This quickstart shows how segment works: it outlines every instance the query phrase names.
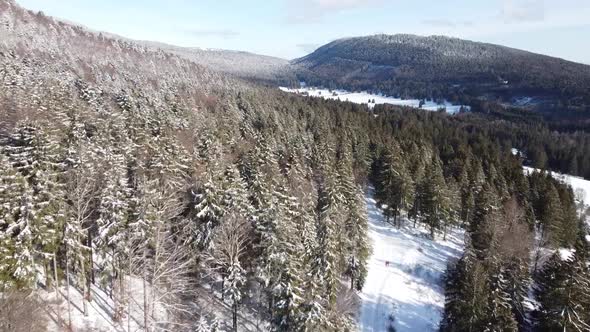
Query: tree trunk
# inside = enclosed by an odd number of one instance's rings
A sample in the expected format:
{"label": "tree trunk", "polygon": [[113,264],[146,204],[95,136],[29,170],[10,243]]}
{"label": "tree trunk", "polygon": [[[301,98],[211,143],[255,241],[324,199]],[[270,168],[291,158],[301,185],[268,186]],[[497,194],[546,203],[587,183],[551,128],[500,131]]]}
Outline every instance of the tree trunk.
{"label": "tree trunk", "polygon": [[234,301],[233,306],[233,312],[232,316],[233,330],[235,332],[237,332],[237,318],[238,306],[237,301]]}
{"label": "tree trunk", "polygon": [[54,279],[55,301],[56,299],[56,311],[58,323],[61,327],[62,322],[60,310],[59,305],[59,283],[57,269],[57,265],[56,258],[57,252],[55,252],[53,256],[53,261]]}
{"label": "tree trunk", "polygon": [[33,287],[36,291],[38,289],[37,280],[37,272],[36,267],[34,254],[32,254],[31,257],[32,264],[34,271],[34,278]]}
{"label": "tree trunk", "polygon": [[69,266],[68,249],[66,245],[66,294],[68,306],[68,326],[70,330],[72,328],[71,311],[70,287]]}
{"label": "tree trunk", "polygon": [[[143,289],[144,311],[144,327],[146,332],[150,332],[149,323],[149,303],[147,291],[147,269],[144,268],[143,277]],[[144,248],[143,255],[143,262],[147,261],[146,256],[147,258],[147,248]]]}
{"label": "tree trunk", "polygon": [[86,275],[85,266],[83,258],[81,258],[80,261],[81,270],[82,282],[81,282],[83,297],[82,302],[83,300],[83,311],[84,317],[88,317],[88,314],[87,301],[90,295],[90,290],[88,287],[86,280],[87,279]]}
{"label": "tree trunk", "polygon": [[148,320],[150,319],[148,318],[149,312],[149,308],[147,291],[147,287],[145,278],[146,276],[144,272],[143,285],[143,291],[144,309],[143,307],[144,313],[144,327],[146,332],[149,332]]}
{"label": "tree trunk", "polygon": [[129,332],[131,331],[130,327],[131,315],[131,291],[130,293],[131,286],[130,288],[131,278],[132,260],[131,255],[128,255],[128,267],[129,269],[127,285],[127,331]]}
{"label": "tree trunk", "polygon": [[[90,261],[89,259],[90,278],[88,278],[88,282],[95,284],[94,262],[93,257],[92,239],[90,227],[88,229],[87,241],[87,245],[90,251],[89,254]],[[88,287],[90,290],[90,285]]]}

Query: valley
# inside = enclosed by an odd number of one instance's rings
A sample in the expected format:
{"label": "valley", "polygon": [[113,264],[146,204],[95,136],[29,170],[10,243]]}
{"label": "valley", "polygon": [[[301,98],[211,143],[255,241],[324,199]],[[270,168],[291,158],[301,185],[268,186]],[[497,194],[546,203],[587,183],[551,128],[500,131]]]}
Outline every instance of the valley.
{"label": "valley", "polygon": [[462,111],[469,111],[470,107],[465,105],[454,105],[447,101],[439,103],[430,100],[404,99],[381,95],[382,94],[373,94],[365,92],[351,92],[344,90],[333,90],[314,87],[308,87],[307,86],[297,89],[292,89],[280,86],[280,90],[287,92],[299,94],[305,96],[318,97],[360,104],[367,104],[370,109],[376,105],[381,104],[387,104],[417,108],[433,111],[443,110],[450,114],[453,114]]}

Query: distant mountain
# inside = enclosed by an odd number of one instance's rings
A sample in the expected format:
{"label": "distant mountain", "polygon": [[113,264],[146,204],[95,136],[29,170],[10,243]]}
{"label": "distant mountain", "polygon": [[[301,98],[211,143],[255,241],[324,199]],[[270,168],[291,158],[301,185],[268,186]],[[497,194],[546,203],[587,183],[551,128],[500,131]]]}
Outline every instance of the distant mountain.
{"label": "distant mountain", "polygon": [[440,36],[423,37],[412,35],[373,35],[375,36],[340,39],[323,46],[305,57],[291,61],[297,68],[299,78],[311,84],[353,89],[376,90],[394,95],[430,98],[460,98],[475,97],[510,102],[523,97],[533,97],[530,101],[552,106],[583,107],[590,104],[590,66],[507,47]]}
{"label": "distant mountain", "polygon": [[213,49],[191,48],[181,47],[158,43],[148,43],[176,55],[212,69],[216,71],[259,82],[277,84],[286,84],[296,80],[295,76],[289,61],[284,59],[240,51]]}
{"label": "distant mountain", "polygon": [[[53,67],[53,71],[61,71],[65,68],[75,76],[94,76],[102,85],[119,87],[126,83],[119,82],[122,78],[141,77],[149,78],[153,82],[160,81],[162,76],[167,73],[167,78],[191,81],[193,76],[201,76],[199,80],[191,83],[201,86],[207,81],[215,81],[217,85],[227,86],[227,79],[231,76],[263,83],[280,84],[295,80],[293,73],[287,60],[244,52],[180,47],[156,42],[133,40],[110,33],[95,31],[78,24],[69,22],[22,8],[14,0],[0,0],[0,56],[40,58],[46,64],[45,68]],[[189,78],[186,73],[196,74]]]}

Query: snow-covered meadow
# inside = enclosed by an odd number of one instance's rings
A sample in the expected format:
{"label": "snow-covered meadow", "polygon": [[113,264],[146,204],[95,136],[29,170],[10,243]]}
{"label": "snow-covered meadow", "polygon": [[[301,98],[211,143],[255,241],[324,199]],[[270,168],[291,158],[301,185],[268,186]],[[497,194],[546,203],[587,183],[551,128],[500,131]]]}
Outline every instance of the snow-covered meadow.
{"label": "snow-covered meadow", "polygon": [[463,230],[451,230],[445,241],[438,237],[436,241],[429,239],[427,230],[420,227],[414,228],[408,224],[399,229],[385,222],[384,218],[373,197],[371,189],[367,194],[366,201],[369,219],[369,235],[372,247],[372,254],[368,263],[368,275],[361,295],[361,307],[359,321],[359,331],[364,332],[387,331],[392,324],[396,332],[409,331],[437,331],[441,319],[444,306],[444,295],[443,278],[448,260],[460,258],[463,250]]}
{"label": "snow-covered meadow", "polygon": [[444,109],[449,113],[453,114],[459,112],[463,106],[463,110],[470,110],[469,106],[454,105],[447,101],[441,104],[435,102],[430,100],[424,100],[424,104],[420,107],[421,100],[417,99],[403,99],[390,96],[386,96],[379,94],[373,94],[366,92],[351,92],[344,90],[332,90],[320,88],[303,86],[302,88],[294,89],[284,87],[280,87],[280,90],[287,92],[314,97],[319,97],[327,99],[331,99],[351,102],[359,104],[367,104],[369,108],[373,108],[376,104],[388,104],[418,108],[431,111],[436,111],[440,109]]}

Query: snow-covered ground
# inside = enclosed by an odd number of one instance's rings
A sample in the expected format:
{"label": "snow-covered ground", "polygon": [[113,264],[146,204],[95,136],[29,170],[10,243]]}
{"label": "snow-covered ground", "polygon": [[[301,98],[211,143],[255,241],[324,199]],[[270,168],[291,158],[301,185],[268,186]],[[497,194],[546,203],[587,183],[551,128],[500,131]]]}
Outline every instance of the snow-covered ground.
{"label": "snow-covered ground", "polygon": [[[301,89],[293,89],[284,87],[280,87],[280,90],[287,92],[308,95],[314,97],[320,97],[329,99],[333,99],[361,104],[367,104],[371,109],[377,104],[390,104],[409,107],[420,108],[420,99],[402,99],[388,96],[372,94],[367,92],[351,92],[344,90],[331,90],[319,88],[303,86]],[[434,111],[444,108],[449,113],[455,113],[459,112],[462,106],[460,105],[454,105],[446,101],[441,104],[426,99],[424,104],[421,108],[425,110]],[[470,110],[469,106],[463,106],[465,110]]]}
{"label": "snow-covered ground", "polygon": [[[71,300],[70,311],[66,299],[67,292],[64,284],[59,288],[57,296],[54,289],[44,290],[40,289],[37,294],[44,305],[45,320],[47,324],[47,332],[59,332],[68,331],[67,327],[70,316],[72,324],[70,332],[139,332],[144,331],[143,300],[143,284],[140,278],[126,278],[130,295],[129,308],[125,305],[122,318],[117,321],[113,320],[116,306],[115,302],[99,285],[91,285],[91,301],[87,302],[88,315],[84,317],[83,310],[82,292],[76,287],[71,286],[69,295]],[[230,305],[221,301],[218,293],[208,288],[198,287],[197,301],[194,305],[194,310],[203,314],[210,325],[213,316],[218,323],[220,331],[231,331],[232,309]],[[238,315],[238,331],[245,332],[265,331],[269,329],[267,323],[257,319],[258,315],[244,305]],[[166,316],[163,304],[156,304],[154,310],[159,322],[166,322]],[[126,314],[127,311],[131,312],[130,316]],[[152,293],[149,287],[147,292]]]}
{"label": "snow-covered ground", "polygon": [[463,250],[463,230],[454,230],[448,233],[446,242],[439,238],[436,242],[428,239],[428,231],[423,228],[413,228],[410,222],[399,230],[386,222],[373,197],[373,191],[369,190],[366,201],[369,218],[369,234],[372,244],[372,254],[368,263],[368,275],[361,296],[361,307],[359,321],[359,329],[363,332],[387,331],[393,317],[393,325],[397,332],[410,331],[437,331],[444,306],[444,291],[442,280],[448,260],[460,258]]}
{"label": "snow-covered ground", "polygon": [[[71,316],[71,330],[75,332],[81,331],[108,332],[114,331],[121,332],[142,331],[143,321],[143,285],[140,279],[126,277],[126,283],[130,288],[128,293],[130,297],[129,306],[124,308],[125,312],[130,309],[131,315],[125,315],[118,321],[113,320],[116,307],[114,300],[101,288],[92,284],[90,297],[92,301],[87,301],[88,315],[84,317],[83,310],[82,292],[76,287],[70,286],[69,293],[71,303],[69,311],[66,299],[67,291],[64,285],[58,289],[58,295],[52,288],[47,291],[40,290],[39,295],[46,305],[45,309],[48,325],[48,330],[57,332],[66,331],[66,327]],[[159,317],[164,308],[154,308]]]}

